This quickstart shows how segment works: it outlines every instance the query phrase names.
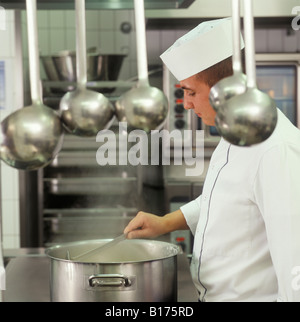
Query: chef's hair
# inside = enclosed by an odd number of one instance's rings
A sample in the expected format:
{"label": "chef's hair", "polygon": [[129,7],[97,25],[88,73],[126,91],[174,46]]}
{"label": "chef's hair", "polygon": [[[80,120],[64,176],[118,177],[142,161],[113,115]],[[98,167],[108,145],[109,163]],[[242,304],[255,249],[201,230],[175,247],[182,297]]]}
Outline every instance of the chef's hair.
{"label": "chef's hair", "polygon": [[[198,80],[202,81],[210,87],[212,87],[221,80],[232,75],[233,75],[232,60],[232,56],[228,58],[199,73],[196,75]],[[245,53],[243,49],[242,51],[242,62],[243,70],[245,73]]]}

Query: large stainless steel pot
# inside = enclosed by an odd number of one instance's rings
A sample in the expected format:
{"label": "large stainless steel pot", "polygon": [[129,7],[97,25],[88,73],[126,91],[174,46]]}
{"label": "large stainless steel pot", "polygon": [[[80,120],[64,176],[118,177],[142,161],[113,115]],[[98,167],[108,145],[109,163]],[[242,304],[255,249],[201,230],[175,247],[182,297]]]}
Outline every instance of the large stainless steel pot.
{"label": "large stainless steel pot", "polygon": [[[93,54],[89,53],[87,57],[87,81],[117,81],[123,62],[127,55],[123,54]],[[76,71],[77,66],[76,61],[76,53],[71,51],[61,51],[61,52],[52,56],[43,56],[41,58],[48,80],[54,81],[77,82]],[[98,88],[97,91],[107,93],[114,91],[114,88]],[[73,90],[75,86],[69,86],[59,90],[64,91]]]}
{"label": "large stainless steel pot", "polygon": [[126,240],[111,248],[102,252],[92,262],[80,262],[72,261],[72,257],[93,249],[108,242],[110,240],[98,240],[72,243],[52,247],[46,250],[46,254],[50,257],[51,261],[50,278],[51,301],[58,302],[172,302],[177,301],[177,255],[179,251],[178,247],[172,244],[158,241],[140,240]]}

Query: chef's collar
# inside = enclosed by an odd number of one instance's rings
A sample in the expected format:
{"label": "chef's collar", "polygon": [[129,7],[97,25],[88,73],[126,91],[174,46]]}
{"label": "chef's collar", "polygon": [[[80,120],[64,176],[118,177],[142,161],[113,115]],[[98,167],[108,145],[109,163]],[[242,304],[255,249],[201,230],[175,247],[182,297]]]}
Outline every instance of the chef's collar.
{"label": "chef's collar", "polygon": [[[188,78],[232,56],[233,52],[232,25],[232,18],[225,18],[202,23],[175,42],[166,52],[161,55],[161,58],[173,75],[180,81]],[[241,49],[244,49],[244,43],[241,35]]]}

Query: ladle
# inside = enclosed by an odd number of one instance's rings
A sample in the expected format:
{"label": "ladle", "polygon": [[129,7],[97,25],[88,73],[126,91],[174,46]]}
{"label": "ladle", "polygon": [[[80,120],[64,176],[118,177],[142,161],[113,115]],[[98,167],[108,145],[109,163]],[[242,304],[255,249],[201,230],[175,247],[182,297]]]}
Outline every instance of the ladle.
{"label": "ladle", "polygon": [[246,91],[246,76],[243,74],[241,58],[241,39],[240,16],[240,0],[232,0],[232,25],[233,47],[233,75],[225,78],[220,81],[214,86],[211,89],[209,98],[211,104],[216,111],[223,106],[226,101],[232,97],[242,94]]}
{"label": "ladle", "polygon": [[60,110],[61,118],[68,131],[79,136],[94,136],[101,130],[110,126],[114,115],[114,110],[113,106],[107,98],[103,94],[90,90],[86,89],[87,81],[87,65],[86,42],[86,27],[85,4],[85,0],[75,0],[76,14],[77,49],[76,50],[77,82],[77,88],[73,91],[65,94],[60,103]]}
{"label": "ladle", "polygon": [[247,90],[244,94],[236,96],[226,101],[222,108],[219,108],[215,119],[217,128],[220,134],[229,142],[235,145],[242,146],[249,146],[263,142],[271,136],[277,124],[277,110],[275,102],[266,94],[257,89],[256,76],[255,51],[254,34],[254,25],[252,1],[248,0],[244,0],[244,16],[246,51],[247,88]]}
{"label": "ladle", "polygon": [[127,92],[121,96],[120,100],[116,102],[116,112],[119,122],[127,122],[129,127],[144,130],[147,132],[159,128],[164,122],[168,113],[168,100],[162,91],[149,85],[147,59],[146,35],[145,24],[145,17],[144,0],[135,0],[135,15],[137,43],[138,69],[138,73],[139,79],[136,87]]}
{"label": "ladle", "polygon": [[97,255],[106,250],[116,245],[126,239],[128,234],[123,234],[115,238],[111,241],[92,250],[85,252],[74,257],[70,258],[70,254],[68,255],[70,259],[74,261],[78,260],[82,261],[87,259],[91,257],[92,256]]}
{"label": "ladle", "polygon": [[29,59],[31,88],[32,105],[21,109],[11,114],[1,122],[1,158],[4,162],[13,167],[24,170],[35,170],[43,167],[49,164],[57,154],[61,148],[63,139],[63,127],[59,117],[54,110],[44,105],[42,101],[39,62],[38,45],[36,4],[36,0],[26,0],[27,14],[28,36]]}

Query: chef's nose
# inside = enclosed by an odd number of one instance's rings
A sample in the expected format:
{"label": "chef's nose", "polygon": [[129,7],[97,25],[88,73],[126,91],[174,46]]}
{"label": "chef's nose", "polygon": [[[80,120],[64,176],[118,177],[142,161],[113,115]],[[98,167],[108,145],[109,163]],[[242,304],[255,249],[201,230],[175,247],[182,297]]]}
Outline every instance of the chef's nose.
{"label": "chef's nose", "polygon": [[187,110],[193,109],[194,107],[193,103],[185,99],[184,102],[184,108]]}
{"label": "chef's nose", "polygon": [[193,109],[194,107],[193,101],[189,98],[189,97],[185,92],[184,97],[184,108],[187,110]]}

